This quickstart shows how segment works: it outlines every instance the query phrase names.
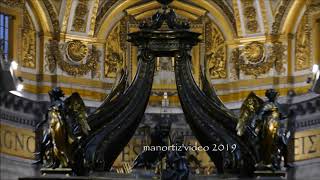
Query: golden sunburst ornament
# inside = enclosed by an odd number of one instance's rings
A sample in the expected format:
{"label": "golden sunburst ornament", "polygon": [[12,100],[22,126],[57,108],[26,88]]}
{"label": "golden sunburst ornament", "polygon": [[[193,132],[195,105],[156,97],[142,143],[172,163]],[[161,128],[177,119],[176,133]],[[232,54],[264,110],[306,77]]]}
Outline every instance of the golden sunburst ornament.
{"label": "golden sunburst ornament", "polygon": [[88,52],[88,48],[85,44],[78,40],[74,40],[69,42],[68,41],[67,48],[67,53],[70,59],[76,62],[79,62],[83,60],[86,56]]}

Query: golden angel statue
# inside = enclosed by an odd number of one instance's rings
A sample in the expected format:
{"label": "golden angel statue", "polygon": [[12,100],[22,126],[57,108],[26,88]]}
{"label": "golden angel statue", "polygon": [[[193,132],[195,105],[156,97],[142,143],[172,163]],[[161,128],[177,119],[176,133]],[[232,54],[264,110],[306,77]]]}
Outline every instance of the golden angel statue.
{"label": "golden angel statue", "polygon": [[85,110],[85,106],[83,101],[78,93],[74,93],[64,101],[61,99],[64,95],[63,91],[58,87],[52,89],[49,93],[51,104],[46,115],[46,119],[39,123],[36,128],[39,129],[43,124],[47,123],[48,127],[44,129],[43,134],[42,142],[41,142],[38,154],[39,155],[39,159],[37,163],[44,163],[44,166],[48,168],[55,168],[59,167],[64,168],[70,167],[74,162],[73,151],[79,144],[84,137],[88,135],[90,128],[87,122],[87,116]]}
{"label": "golden angel statue", "polygon": [[244,102],[240,110],[240,115],[238,123],[236,128],[238,136],[241,136],[245,133],[249,133],[255,141],[251,143],[253,143],[256,148],[255,150],[259,160],[259,164],[256,165],[258,169],[266,167],[267,168],[271,168],[273,170],[280,170],[281,157],[284,157],[284,167],[291,167],[288,162],[287,155],[287,145],[289,140],[290,134],[280,121],[286,118],[280,110],[277,102],[278,92],[273,89],[268,89],[265,94],[267,101],[265,102],[257,96],[252,92],[248,96]]}

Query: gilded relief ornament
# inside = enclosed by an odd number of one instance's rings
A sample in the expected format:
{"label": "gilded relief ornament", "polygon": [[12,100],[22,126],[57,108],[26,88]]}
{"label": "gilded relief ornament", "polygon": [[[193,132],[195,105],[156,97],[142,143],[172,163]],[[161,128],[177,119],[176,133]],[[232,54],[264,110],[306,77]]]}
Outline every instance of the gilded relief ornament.
{"label": "gilded relief ornament", "polygon": [[285,53],[287,50],[285,46],[282,43],[278,42],[273,42],[271,49],[271,54],[269,58],[269,61],[274,63],[275,68],[276,72],[281,73],[285,71],[284,65]]}
{"label": "gilded relief ornament", "polygon": [[290,7],[289,5],[292,0],[281,0],[281,3],[275,15],[274,22],[272,25],[272,34],[276,34],[280,31],[279,30],[281,23],[282,20],[285,15],[287,8]]}
{"label": "gilded relief ornament", "polygon": [[77,62],[78,62],[82,61],[85,56],[86,56],[88,52],[88,48],[87,45],[83,44],[80,40],[74,40],[69,42],[68,41],[66,50],[67,52],[67,56],[68,56],[70,60]]}
{"label": "gilded relief ornament", "polygon": [[[54,53],[60,53],[58,43],[53,40],[50,41],[50,42],[46,44],[46,52],[45,50],[46,54],[45,57],[47,64],[46,62],[45,67],[49,72],[54,73],[56,70],[57,61],[56,61]],[[53,46],[57,46],[58,47],[53,47]]]}
{"label": "gilded relief ornament", "polygon": [[255,9],[253,0],[242,0],[243,8],[243,10],[245,18],[246,29],[250,31],[248,32],[254,33],[258,31],[258,23],[256,15],[256,9]]}
{"label": "gilded relief ornament", "polygon": [[81,32],[85,32],[86,30],[87,17],[88,11],[88,0],[79,0],[78,3],[77,8],[76,6],[75,13],[73,23],[73,31]]}
{"label": "gilded relief ornament", "polygon": [[256,77],[260,75],[268,73],[274,66],[276,72],[280,73],[284,71],[283,64],[283,57],[285,49],[283,45],[279,42],[274,42],[269,50],[267,51],[264,44],[260,42],[251,42],[246,45],[242,49],[236,48],[233,52],[232,60],[235,65],[235,69],[238,76],[239,77],[241,71],[246,75],[252,75]]}
{"label": "gilded relief ornament", "polygon": [[30,16],[26,10],[24,10],[23,26],[22,35],[23,36],[22,41],[22,50],[23,48],[22,55],[22,66],[24,67],[31,68],[35,68],[36,66],[36,32]]}
{"label": "gilded relief ornament", "polygon": [[243,52],[243,54],[247,60],[251,63],[259,63],[262,59],[263,61],[264,51],[264,44],[263,44],[259,42],[253,42],[244,47]]}
{"label": "gilded relief ornament", "polygon": [[60,24],[58,19],[58,15],[55,10],[54,5],[48,0],[42,0],[49,14],[50,19],[52,23],[53,29],[53,33],[52,31],[53,38],[58,40],[60,37]]}
{"label": "gilded relief ornament", "polygon": [[25,1],[23,0],[1,0],[1,4],[4,4],[11,7],[15,7],[16,9],[16,7],[23,8],[25,3]]}
{"label": "gilded relief ornament", "polygon": [[106,1],[101,1],[98,3],[102,2],[100,6],[99,4],[99,10],[97,14],[94,27],[97,28],[101,22],[104,16],[107,12],[118,0],[110,0]]}
{"label": "gilded relief ornament", "polygon": [[107,38],[106,50],[104,68],[104,73],[105,77],[112,78],[116,77],[117,73],[117,71],[121,70],[121,69],[124,64],[125,56],[125,43],[126,39],[124,38],[125,34],[126,27],[124,23],[124,20],[122,20],[114,27],[110,33]]}
{"label": "gilded relief ornament", "polygon": [[59,46],[59,43],[55,40],[51,40],[47,46],[47,55],[46,55],[48,63],[47,66],[49,70],[49,71],[53,73],[56,69],[56,65],[58,65],[62,71],[63,71],[70,75],[75,76],[82,76],[86,74],[91,71],[94,72],[97,68],[98,63],[100,54],[96,47],[92,45],[90,49],[88,49],[88,53],[85,59],[80,62],[73,62],[68,59],[68,57],[63,56]]}
{"label": "gilded relief ornament", "polygon": [[209,73],[211,78],[214,79],[222,79],[227,77],[227,72],[226,65],[227,61],[226,52],[226,46],[224,42],[224,38],[222,34],[217,27],[212,21],[208,20],[209,21],[205,26],[205,38],[206,54],[205,59],[206,57],[206,64],[207,68],[206,68]]}
{"label": "gilded relief ornament", "polygon": [[296,48],[295,46],[296,51],[295,70],[298,71],[305,70],[311,67],[310,51],[311,47],[311,34],[310,25],[308,22],[308,12],[306,12],[301,21],[298,27],[298,29],[296,39]]}

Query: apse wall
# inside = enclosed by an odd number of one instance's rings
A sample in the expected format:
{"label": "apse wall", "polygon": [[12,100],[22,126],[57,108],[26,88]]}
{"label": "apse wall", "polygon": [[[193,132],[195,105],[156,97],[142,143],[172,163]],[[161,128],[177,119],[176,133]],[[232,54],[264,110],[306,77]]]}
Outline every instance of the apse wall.
{"label": "apse wall", "polygon": [[[10,26],[8,60],[18,62],[18,69],[14,71],[15,75],[22,78],[23,90],[17,94],[0,92],[1,179],[9,179],[38,173],[38,167],[31,164],[35,161],[33,153],[42,134],[35,131],[35,125],[44,118],[49,99],[47,93],[52,87],[61,86],[67,97],[73,92],[79,92],[86,104],[92,108],[98,107],[114,86],[122,68],[128,70],[131,81],[136,73],[138,50],[127,42],[127,34],[138,30],[138,24],[143,21],[150,21],[150,17],[161,6],[156,1],[148,0],[2,0],[0,4],[0,12],[11,17]],[[297,168],[291,172],[291,176],[302,177],[319,176],[320,138],[320,101],[319,96],[310,92],[311,83],[308,83],[308,78],[312,78],[312,64],[320,64],[320,30],[319,26],[320,6],[319,1],[291,0],[230,0],[226,1],[214,0],[176,0],[170,5],[176,12],[179,20],[187,20],[191,22],[191,31],[202,33],[200,42],[191,52],[194,77],[200,87],[200,74],[203,69],[221,99],[230,108],[238,112],[242,102],[252,90],[263,99],[266,88],[275,88],[281,93],[280,102],[287,105],[289,127],[295,132],[291,147],[291,158]],[[152,127],[159,118],[164,91],[169,95],[171,117],[177,121],[177,130],[187,135],[191,133],[186,126],[175,85],[167,79],[163,81],[159,78],[158,83],[154,84],[144,121]],[[124,168],[124,164],[132,162],[136,155],[134,147],[141,146],[139,138],[145,138],[138,130],[135,136],[115,163],[115,168],[120,170]],[[157,67],[160,73],[163,64],[159,61]],[[166,71],[173,72],[168,67]]]}

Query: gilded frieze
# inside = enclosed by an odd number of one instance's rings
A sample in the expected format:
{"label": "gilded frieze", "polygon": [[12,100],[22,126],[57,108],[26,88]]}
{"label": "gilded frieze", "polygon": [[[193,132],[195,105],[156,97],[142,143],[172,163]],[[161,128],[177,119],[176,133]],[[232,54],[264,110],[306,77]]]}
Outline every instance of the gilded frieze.
{"label": "gilded frieze", "polygon": [[206,61],[206,68],[210,76],[210,78],[215,79],[223,79],[227,77],[227,70],[226,66],[227,62],[226,51],[226,46],[224,42],[224,38],[222,34],[218,28],[212,21],[208,21],[205,26],[205,45],[206,53],[205,57]]}
{"label": "gilded frieze", "polygon": [[295,71],[298,71],[305,70],[311,67],[311,42],[311,29],[309,19],[309,14],[310,8],[308,8],[308,9],[303,16],[298,27],[296,35],[295,52],[296,52],[295,65]]}
{"label": "gilded frieze", "polygon": [[240,72],[242,72],[246,75],[251,75],[257,77],[263,74],[268,73],[273,67],[278,73],[282,73],[284,70],[283,63],[284,65],[283,58],[285,47],[281,43],[277,42],[273,43],[270,48],[266,48],[264,43],[259,42],[255,41],[245,45],[243,48],[236,48],[233,52],[232,60],[237,74],[239,79]]}
{"label": "gilded frieze", "polygon": [[124,62],[126,57],[125,50],[125,46],[126,38],[125,40],[126,30],[126,21],[127,20],[123,19],[115,25],[115,26],[110,33],[107,38],[106,51],[105,51],[104,72],[104,76],[109,78],[113,78],[117,76],[117,71],[121,69],[125,62]]}
{"label": "gilded frieze", "polygon": [[26,10],[24,10],[22,36],[22,50],[23,48],[22,55],[22,66],[24,67],[31,68],[35,68],[36,66],[36,33],[35,28],[33,24],[30,16]]}
{"label": "gilded frieze", "polygon": [[[91,71],[91,72],[95,72],[98,64],[100,53],[93,44],[90,49],[84,43],[76,41],[67,42],[67,43],[63,45],[59,45],[58,41],[52,40],[47,45],[46,56],[47,64],[47,68],[52,74],[56,70],[57,64],[60,69],[70,75],[75,76],[82,76],[86,74]],[[77,59],[71,59],[75,57]],[[82,52],[75,52],[80,51]]]}
{"label": "gilded frieze", "polygon": [[73,21],[73,31],[80,32],[85,32],[86,30],[87,19],[88,13],[88,0],[79,0],[77,6],[75,10],[75,13]]}
{"label": "gilded frieze", "polygon": [[248,33],[253,33],[257,32],[259,28],[258,27],[257,14],[256,10],[254,6],[254,1],[252,0],[242,0],[243,9],[243,13],[245,18],[246,31],[247,30],[250,32]]}

